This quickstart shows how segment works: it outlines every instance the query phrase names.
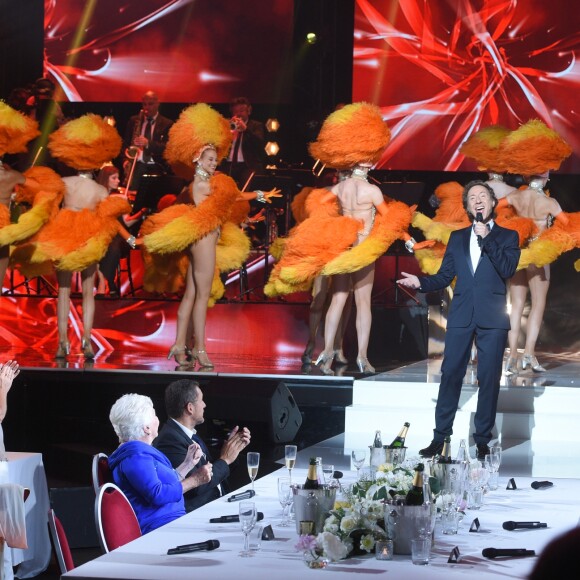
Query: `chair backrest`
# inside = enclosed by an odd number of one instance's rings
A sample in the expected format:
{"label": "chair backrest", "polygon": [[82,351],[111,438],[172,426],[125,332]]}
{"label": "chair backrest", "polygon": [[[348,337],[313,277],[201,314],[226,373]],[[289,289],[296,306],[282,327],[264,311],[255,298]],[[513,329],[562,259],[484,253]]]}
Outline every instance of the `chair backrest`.
{"label": "chair backrest", "polygon": [[104,483],[100,488],[95,501],[95,521],[100,544],[105,553],[115,549],[137,538],[142,535],[138,520],[132,507],[122,490],[113,483]]}
{"label": "chair backrest", "polygon": [[75,568],[70,548],[64,529],[60,521],[52,508],[48,512],[48,525],[52,544],[59,567],[62,575]]}
{"label": "chair backrest", "polygon": [[97,495],[100,487],[105,483],[114,483],[108,462],[108,456],[103,453],[98,453],[93,456],[92,467],[92,479],[95,495]]}

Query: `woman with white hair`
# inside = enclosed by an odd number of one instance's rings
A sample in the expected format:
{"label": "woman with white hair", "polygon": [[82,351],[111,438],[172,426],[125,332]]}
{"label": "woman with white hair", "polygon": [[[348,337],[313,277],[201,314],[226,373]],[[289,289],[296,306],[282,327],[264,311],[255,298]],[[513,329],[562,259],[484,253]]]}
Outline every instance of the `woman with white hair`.
{"label": "woman with white hair", "polygon": [[165,455],[152,446],[153,440],[157,437],[159,424],[152,401],[149,397],[136,394],[126,394],[116,401],[111,409],[109,417],[120,442],[119,447],[109,456],[109,463],[114,481],[126,495],[136,514],[142,533],[146,533],[180,517],[185,514],[183,494],[193,488],[210,481],[212,474],[211,463],[196,470],[188,477],[184,477],[198,462],[202,453],[200,448],[195,442],[190,445],[184,462],[175,469]]}

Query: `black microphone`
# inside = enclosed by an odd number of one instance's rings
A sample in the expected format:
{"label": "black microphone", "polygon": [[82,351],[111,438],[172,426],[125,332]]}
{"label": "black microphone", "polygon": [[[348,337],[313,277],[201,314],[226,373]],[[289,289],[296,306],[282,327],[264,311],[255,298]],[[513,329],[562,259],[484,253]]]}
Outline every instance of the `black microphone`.
{"label": "black microphone", "polygon": [[217,540],[206,540],[208,541],[184,545],[177,546],[176,548],[169,549],[167,552],[168,555],[188,553],[198,551],[209,551],[217,549],[220,545],[220,542]]}
{"label": "black microphone", "polygon": [[511,521],[507,521],[503,523],[503,529],[511,531],[518,529],[530,529],[547,528],[547,523],[542,523],[538,521],[520,522]]}
{"label": "black microphone", "polygon": [[[227,515],[209,519],[209,523],[239,523],[239,514],[235,514],[233,515]],[[256,521],[260,521],[264,519],[264,515],[263,512],[257,512],[257,516]]]}
{"label": "black microphone", "polygon": [[[483,217],[481,212],[477,212],[475,218],[476,222],[483,222]],[[479,235],[477,235],[477,242],[479,247],[481,248],[482,244],[482,237]]]}
{"label": "black microphone", "polygon": [[535,481],[531,483],[531,487],[534,489],[547,489],[553,487],[553,483],[549,481]]}
{"label": "black microphone", "polygon": [[251,498],[255,495],[255,491],[251,490],[247,490],[245,491],[231,496],[226,500],[229,502],[238,501]]}
{"label": "black microphone", "polygon": [[482,555],[487,558],[493,559],[497,557],[518,557],[535,556],[535,550],[519,549],[506,549],[486,548],[482,550]]}

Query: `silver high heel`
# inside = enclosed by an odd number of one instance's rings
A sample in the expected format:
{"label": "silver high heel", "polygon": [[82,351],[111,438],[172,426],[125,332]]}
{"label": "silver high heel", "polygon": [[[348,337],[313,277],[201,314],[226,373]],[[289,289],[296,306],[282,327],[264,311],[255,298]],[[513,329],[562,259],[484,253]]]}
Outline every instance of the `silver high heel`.
{"label": "silver high heel", "polygon": [[513,357],[509,356],[506,362],[505,369],[505,373],[506,375],[510,374],[518,374],[518,361],[517,357]]}
{"label": "silver high heel", "polygon": [[334,359],[334,352],[328,354],[323,351],[318,357],[314,365],[320,366],[321,371],[325,375],[334,375],[334,371],[330,368]]}
{"label": "silver high heel", "polygon": [[62,341],[64,342],[59,342],[57,350],[55,356],[56,359],[62,359],[66,358],[66,356],[70,354],[70,343],[67,341]]}
{"label": "silver high heel", "polygon": [[360,372],[363,373],[373,373],[375,372],[375,368],[371,365],[366,357],[359,357],[356,359],[356,363]]}
{"label": "silver high heel", "polygon": [[94,359],[95,355],[94,351],[91,345],[90,339],[83,337],[81,340],[81,348],[85,359]]}
{"label": "silver high heel", "polygon": [[534,372],[544,372],[547,370],[540,365],[537,359],[534,355],[530,355],[524,354],[522,360],[522,370],[526,370],[529,365]]}
{"label": "silver high heel", "polygon": [[205,350],[199,350],[194,348],[192,351],[193,362],[197,361],[202,368],[209,369],[213,369],[214,365],[209,358]]}

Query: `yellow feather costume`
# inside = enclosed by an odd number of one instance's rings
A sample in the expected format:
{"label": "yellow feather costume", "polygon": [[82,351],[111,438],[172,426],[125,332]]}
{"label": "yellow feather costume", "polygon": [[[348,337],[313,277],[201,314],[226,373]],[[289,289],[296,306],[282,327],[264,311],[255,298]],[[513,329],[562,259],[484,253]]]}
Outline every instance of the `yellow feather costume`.
{"label": "yellow feather costume", "polygon": [[28,142],[40,135],[37,122],[31,118],[17,111],[2,101],[0,101],[0,158],[7,153],[12,154],[25,152]]}

